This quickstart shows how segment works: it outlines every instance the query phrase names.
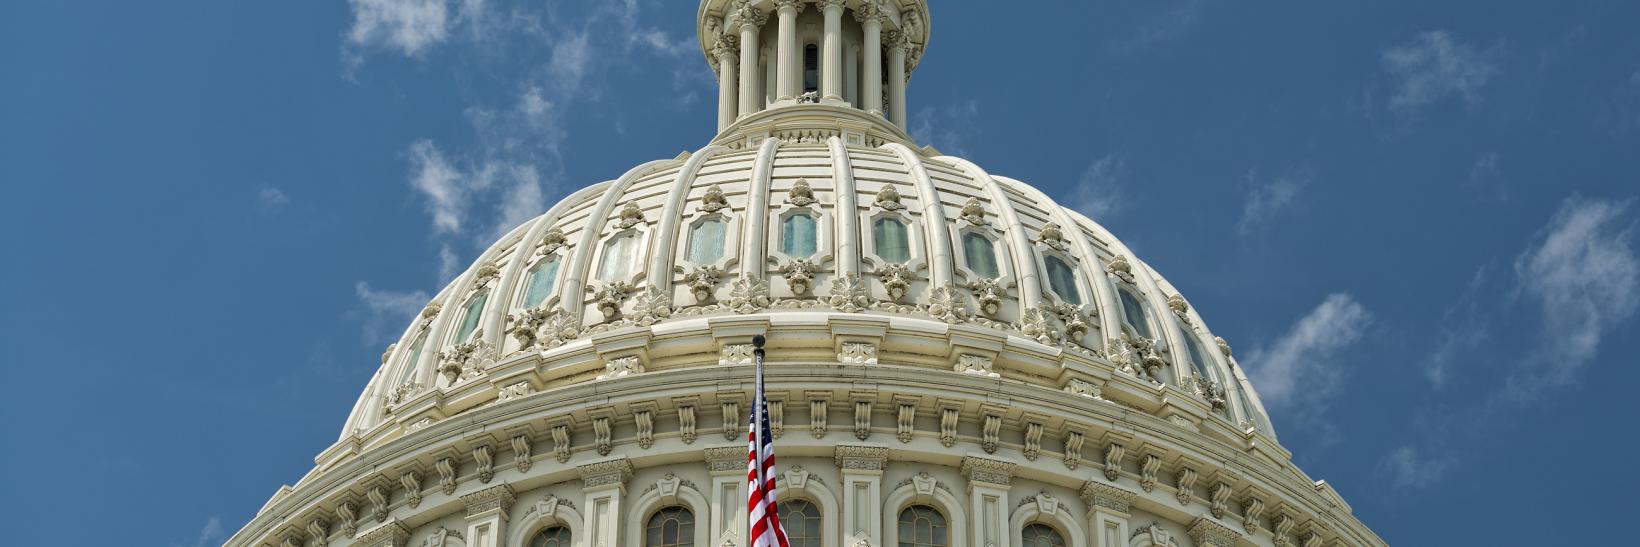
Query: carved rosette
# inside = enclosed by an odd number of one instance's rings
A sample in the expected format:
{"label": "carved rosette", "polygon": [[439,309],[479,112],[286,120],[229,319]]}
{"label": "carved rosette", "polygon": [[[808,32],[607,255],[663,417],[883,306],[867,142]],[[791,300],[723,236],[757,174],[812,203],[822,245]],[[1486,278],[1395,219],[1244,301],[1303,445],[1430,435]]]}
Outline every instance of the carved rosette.
{"label": "carved rosette", "polygon": [[852,274],[844,274],[833,279],[831,289],[827,299],[828,304],[835,310],[851,313],[862,311],[869,307],[870,301],[864,282]]}
{"label": "carved rosette", "polygon": [[976,226],[984,226],[989,224],[982,203],[978,197],[971,197],[965,203],[960,212],[960,219]]}
{"label": "carved rosette", "polygon": [[815,274],[820,270],[819,266],[806,259],[795,259],[781,266],[780,271],[791,291],[797,295],[803,295],[808,293],[812,287]]}
{"label": "carved rosette", "polygon": [[787,203],[792,205],[801,207],[811,205],[818,202],[808,181],[801,178],[795,182],[793,186],[788,192]]}
{"label": "carved rosette", "polygon": [[[700,212],[712,213],[729,207],[723,191],[719,185],[714,184],[707,189],[701,200],[702,202],[698,209]],[[738,47],[738,39],[735,40]]]}
{"label": "carved rosette", "polygon": [[899,263],[889,263],[877,268],[873,273],[878,276],[886,291],[889,301],[894,302],[899,302],[909,290],[911,284],[916,278],[915,272],[905,264]]}
{"label": "carved rosette", "polygon": [[882,210],[895,211],[904,207],[901,202],[901,196],[898,192],[894,184],[884,184],[875,197],[874,205]]}
{"label": "carved rosette", "polygon": [[1001,309],[1002,303],[1007,295],[1007,291],[1001,279],[993,279],[981,278],[970,282],[968,288],[972,291],[979,304],[979,311],[986,316],[995,316]]}
{"label": "carved rosette", "polygon": [[641,209],[635,201],[628,201],[624,205],[614,223],[615,227],[619,229],[628,229],[640,224],[644,224],[646,220]]}
{"label": "carved rosette", "polygon": [[698,266],[694,271],[684,275],[684,282],[689,288],[697,304],[705,304],[713,301],[718,282],[726,273],[722,269],[712,265]]}
{"label": "carved rosette", "polygon": [[633,313],[635,321],[639,326],[650,326],[671,316],[672,311],[671,298],[667,292],[655,287],[650,287],[634,299]]}
{"label": "carved rosette", "polygon": [[954,286],[948,284],[944,286],[931,288],[929,295],[928,313],[938,319],[949,324],[955,324],[965,321],[968,313],[965,298]]}
{"label": "carved rosette", "polygon": [[745,314],[755,313],[768,307],[770,303],[768,283],[764,280],[742,275],[731,284],[731,289],[729,306],[738,313]]}

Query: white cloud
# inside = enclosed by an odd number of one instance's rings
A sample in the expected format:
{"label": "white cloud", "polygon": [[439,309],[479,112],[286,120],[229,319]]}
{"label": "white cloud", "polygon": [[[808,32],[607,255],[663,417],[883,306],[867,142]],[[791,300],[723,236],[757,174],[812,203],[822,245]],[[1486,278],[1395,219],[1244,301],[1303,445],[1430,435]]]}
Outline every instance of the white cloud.
{"label": "white cloud", "polygon": [[361,307],[356,315],[361,323],[361,342],[368,347],[385,344],[395,333],[393,329],[403,328],[425,305],[431,297],[424,291],[394,291],[373,289],[368,282],[360,281],[355,284],[355,292]]}
{"label": "white cloud", "polygon": [[1271,180],[1263,182],[1258,182],[1256,172],[1249,172],[1246,179],[1251,186],[1245,201],[1242,214],[1236,225],[1238,231],[1244,235],[1254,232],[1278,212],[1292,204],[1300,191],[1310,184],[1312,177],[1306,169],[1291,172]]}
{"label": "white cloud", "polygon": [[224,531],[219,517],[215,516],[211,516],[196,534],[196,539],[190,543],[186,542],[171,542],[172,547],[182,547],[186,546],[197,547],[206,547],[212,545],[215,540],[222,538]]}
{"label": "white cloud", "polygon": [[1379,466],[1381,470],[1389,474],[1394,485],[1399,488],[1419,488],[1430,485],[1441,480],[1454,461],[1450,456],[1442,456],[1432,455],[1412,445],[1404,445],[1389,453]]}
{"label": "white cloud", "polygon": [[1263,401],[1274,407],[1308,406],[1318,403],[1335,388],[1344,375],[1339,359],[1339,354],[1360,340],[1371,319],[1367,310],[1346,293],[1336,293],[1328,296],[1314,309],[1296,323],[1270,346],[1256,349],[1244,360]]}
{"label": "white cloud", "polygon": [[258,191],[256,199],[257,209],[263,213],[272,214],[279,212],[291,202],[289,198],[280,188],[269,186],[265,186]]}
{"label": "white cloud", "polygon": [[416,57],[428,48],[447,39],[451,17],[445,0],[348,0],[355,20],[346,35],[349,44],[356,47],[379,47],[393,49],[407,56]]}
{"label": "white cloud", "polygon": [[1596,356],[1603,338],[1634,314],[1640,303],[1640,263],[1632,243],[1636,220],[1630,214],[1632,202],[1574,198],[1566,200],[1539,238],[1515,259],[1515,269],[1524,295],[1537,305],[1546,341],[1535,356],[1535,366],[1528,366],[1514,379],[1517,385],[1536,383],[1560,384],[1573,380],[1586,363]]}
{"label": "white cloud", "polygon": [[1385,50],[1381,57],[1383,69],[1394,79],[1394,89],[1388,101],[1388,107],[1395,112],[1411,113],[1427,105],[1452,96],[1470,105],[1479,101],[1481,88],[1499,72],[1496,48],[1484,51],[1457,40],[1444,30],[1424,32],[1409,42]]}
{"label": "white cloud", "polygon": [[1437,347],[1424,367],[1423,372],[1435,388],[1442,388],[1453,370],[1461,366],[1460,359],[1466,356],[1491,338],[1491,315],[1485,306],[1490,302],[1491,290],[1496,289],[1491,282],[1493,269],[1492,264],[1478,270],[1456,304],[1446,310],[1441,319],[1442,330]]}
{"label": "white cloud", "polygon": [[927,106],[920,109],[910,121],[912,138],[918,143],[944,149],[948,152],[959,155],[966,155],[966,146],[980,133],[978,104],[973,99],[939,107]]}
{"label": "white cloud", "polygon": [[1076,187],[1072,190],[1070,201],[1072,207],[1097,221],[1116,216],[1127,207],[1127,197],[1121,185],[1121,179],[1125,174],[1125,160],[1113,155],[1106,155],[1093,162],[1082,174]]}
{"label": "white cloud", "polygon": [[465,177],[447,161],[442,153],[430,140],[422,139],[413,143],[409,151],[412,168],[411,186],[426,197],[428,210],[432,218],[435,232],[458,232],[462,229],[467,199],[469,177]]}

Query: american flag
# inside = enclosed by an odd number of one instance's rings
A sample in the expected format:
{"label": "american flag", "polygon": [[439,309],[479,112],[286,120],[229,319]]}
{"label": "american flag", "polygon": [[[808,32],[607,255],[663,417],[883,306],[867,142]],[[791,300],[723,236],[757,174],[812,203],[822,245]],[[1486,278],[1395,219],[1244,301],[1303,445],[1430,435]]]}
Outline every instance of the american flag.
{"label": "american flag", "polygon": [[779,521],[777,502],[777,475],[763,382],[764,337],[758,336],[753,339],[756,374],[755,397],[748,435],[749,447],[748,462],[748,506],[750,547],[790,547],[786,535]]}

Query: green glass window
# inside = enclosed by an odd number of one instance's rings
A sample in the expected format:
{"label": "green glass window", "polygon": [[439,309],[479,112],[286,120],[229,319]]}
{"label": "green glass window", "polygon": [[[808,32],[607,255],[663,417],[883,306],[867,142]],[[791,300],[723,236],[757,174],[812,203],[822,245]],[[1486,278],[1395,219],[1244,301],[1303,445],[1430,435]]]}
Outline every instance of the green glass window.
{"label": "green glass window", "polygon": [[626,281],[634,272],[633,268],[637,259],[637,238],[632,235],[624,235],[611,240],[605,245],[600,267],[600,279],[604,281]]}
{"label": "green glass window", "polygon": [[481,291],[469,300],[455,339],[455,343],[461,343],[466,342],[468,338],[476,329],[481,319],[483,311],[487,302],[488,291]]}
{"label": "green glass window", "polygon": [[1213,378],[1208,371],[1208,364],[1201,351],[1191,329],[1185,328],[1181,326],[1182,336],[1195,373],[1202,378]]}
{"label": "green glass window", "polygon": [[697,264],[714,264],[724,256],[726,237],[726,224],[721,218],[712,218],[703,221],[695,226],[691,233],[687,255],[690,261]]}
{"label": "green glass window", "polygon": [[875,253],[886,261],[897,263],[907,262],[910,258],[910,246],[907,226],[901,221],[891,218],[879,218],[874,221],[873,230]]}
{"label": "green glass window", "polygon": [[1026,526],[1022,531],[1022,547],[1066,547],[1067,543],[1059,532],[1045,524],[1036,523]]}
{"label": "green glass window", "polygon": [[571,533],[568,528],[560,526],[555,526],[544,529],[533,536],[529,543],[529,547],[571,547]]}
{"label": "green glass window", "polygon": [[403,367],[393,387],[400,385],[411,379],[414,371],[421,356],[428,335],[424,331],[415,341],[408,359],[403,365]]}
{"label": "green glass window", "polygon": [[898,547],[946,547],[949,542],[949,529],[945,517],[933,507],[922,505],[914,505],[903,510],[897,519],[898,529]]}
{"label": "green glass window", "polygon": [[781,235],[781,252],[791,257],[804,258],[814,255],[817,251],[817,223],[814,217],[802,214],[796,214],[785,218],[782,222]]}
{"label": "green glass window", "polygon": [[645,547],[693,547],[694,533],[694,520],[692,512],[686,508],[679,506],[674,506],[661,509],[651,516],[646,526]]}
{"label": "green glass window", "polygon": [[821,516],[819,508],[814,504],[804,500],[780,501],[778,512],[781,524],[786,533],[791,547],[821,547]]}
{"label": "green glass window", "polygon": [[995,245],[990,239],[978,233],[970,232],[963,234],[962,241],[965,262],[968,269],[982,277],[994,279],[1000,276],[999,269],[995,252]]}
{"label": "green glass window", "polygon": [[1144,311],[1137,299],[1127,290],[1118,290],[1123,308],[1124,320],[1140,337],[1152,338],[1152,334],[1146,321]]}
{"label": "green glass window", "polygon": [[552,257],[536,264],[529,274],[523,305],[526,309],[538,307],[552,292],[560,260],[556,257]]}
{"label": "green glass window", "polygon": [[1045,260],[1048,280],[1052,291],[1067,302],[1077,305],[1082,303],[1076,284],[1076,280],[1074,270],[1062,260],[1053,256],[1048,256]]}

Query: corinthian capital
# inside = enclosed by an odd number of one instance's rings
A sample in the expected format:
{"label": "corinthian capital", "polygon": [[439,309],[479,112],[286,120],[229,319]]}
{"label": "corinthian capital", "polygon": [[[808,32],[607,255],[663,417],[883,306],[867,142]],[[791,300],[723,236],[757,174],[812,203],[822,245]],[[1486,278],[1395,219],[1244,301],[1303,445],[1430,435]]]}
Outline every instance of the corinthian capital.
{"label": "corinthian capital", "polygon": [[762,27],[767,21],[767,13],[760,9],[753,7],[750,2],[746,0],[742,0],[736,9],[737,17],[741,22],[742,26],[749,24],[758,28]]}
{"label": "corinthian capital", "polygon": [[732,57],[739,55],[740,44],[739,37],[732,35],[726,35],[717,39],[712,46],[712,51],[715,57],[719,58]]}
{"label": "corinthian capital", "polygon": [[872,21],[883,22],[887,16],[883,12],[878,0],[863,0],[860,6],[856,7],[854,11],[854,18],[859,22],[863,24]]}
{"label": "corinthian capital", "polygon": [[846,0],[819,0],[816,2],[820,12],[825,12],[835,8],[835,9],[840,10],[844,9],[846,5]]}
{"label": "corinthian capital", "polygon": [[802,11],[806,4],[806,0],[774,0],[778,12],[784,12],[791,9],[794,13]]}

